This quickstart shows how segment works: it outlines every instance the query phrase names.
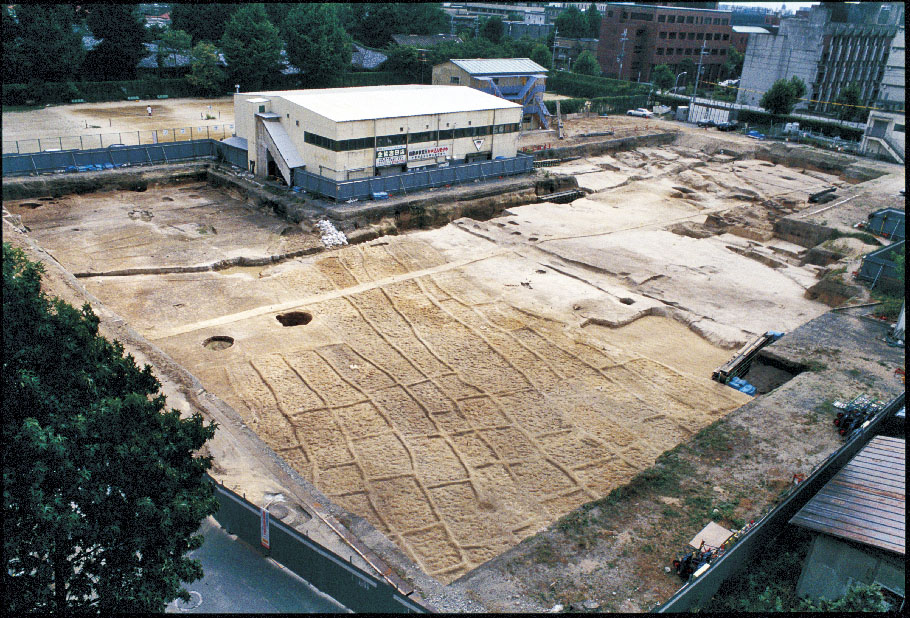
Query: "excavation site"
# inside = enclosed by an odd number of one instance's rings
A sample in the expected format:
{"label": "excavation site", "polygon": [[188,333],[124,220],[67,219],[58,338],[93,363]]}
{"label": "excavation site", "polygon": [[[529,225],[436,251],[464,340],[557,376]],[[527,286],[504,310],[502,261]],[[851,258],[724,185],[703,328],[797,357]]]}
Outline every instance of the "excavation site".
{"label": "excavation site", "polygon": [[[903,185],[903,172],[870,171],[859,158],[835,164],[805,148],[771,147],[744,138],[686,132],[620,149],[595,148],[591,139],[531,174],[517,197],[494,189],[500,181],[396,198],[396,204],[330,204],[306,195],[298,217],[271,206],[243,172],[215,162],[194,162],[148,172],[133,186],[108,183],[72,191],[63,179],[16,195],[4,190],[5,237],[19,236],[47,253],[93,297],[146,341],[198,379],[207,394],[224,402],[282,463],[298,474],[359,538],[427,597],[445,607],[432,590],[479,575],[489,563],[581,507],[624,485],[668,451],[756,398],[710,379],[741,345],[768,331],[791,332],[847,299],[821,284],[829,264],[810,255],[828,222],[808,197],[833,186],[838,199],[857,194],[852,207],[879,193],[882,180]],[[805,369],[791,366],[788,372],[771,368],[757,395],[770,392]],[[530,605],[508,605],[475,598],[493,611],[544,608],[552,602],[527,591]],[[844,238],[842,256],[854,261],[876,247],[858,238]],[[213,473],[244,479],[241,452],[229,463],[215,459]],[[435,216],[422,225],[406,201],[432,198]],[[547,185],[553,193],[577,192],[567,200],[547,200]],[[639,119],[620,118],[612,127],[637,126]],[[262,495],[252,482],[246,497]]]}

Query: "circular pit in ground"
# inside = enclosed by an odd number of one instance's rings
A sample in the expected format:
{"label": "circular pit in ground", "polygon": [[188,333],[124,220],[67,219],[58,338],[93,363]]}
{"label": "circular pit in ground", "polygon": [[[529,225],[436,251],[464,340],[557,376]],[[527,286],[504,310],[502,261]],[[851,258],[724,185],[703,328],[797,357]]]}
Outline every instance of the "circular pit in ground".
{"label": "circular pit in ground", "polygon": [[232,346],[234,342],[234,338],[227,336],[214,336],[205,340],[202,345],[209,350],[218,351],[226,349]]}
{"label": "circular pit in ground", "polygon": [[293,311],[295,312],[290,312],[276,315],[276,319],[285,327],[288,327],[301,325],[305,325],[311,322],[313,316],[308,312]]}

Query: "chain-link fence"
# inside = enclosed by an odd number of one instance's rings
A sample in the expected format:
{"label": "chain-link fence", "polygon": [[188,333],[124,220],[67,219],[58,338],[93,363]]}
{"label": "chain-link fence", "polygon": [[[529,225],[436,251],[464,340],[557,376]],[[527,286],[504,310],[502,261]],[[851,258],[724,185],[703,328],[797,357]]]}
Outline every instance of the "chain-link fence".
{"label": "chain-link fence", "polygon": [[44,152],[96,149],[119,145],[127,146],[148,145],[205,139],[221,140],[233,136],[234,124],[197,125],[190,127],[86,134],[4,141],[2,143],[2,154],[26,154]]}

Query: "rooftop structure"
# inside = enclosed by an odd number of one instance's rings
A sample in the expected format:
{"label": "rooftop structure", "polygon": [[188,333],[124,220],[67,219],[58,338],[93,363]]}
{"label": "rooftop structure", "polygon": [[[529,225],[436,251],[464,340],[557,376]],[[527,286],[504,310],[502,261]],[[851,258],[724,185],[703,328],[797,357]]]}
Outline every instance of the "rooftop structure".
{"label": "rooftop structure", "polygon": [[534,124],[538,127],[549,128],[549,113],[543,103],[542,97],[545,90],[546,69],[528,58],[510,58],[506,59],[452,59],[433,67],[433,85],[466,85],[486,93],[520,104],[523,109],[523,123]]}
{"label": "rooftop structure", "polygon": [[260,175],[280,176],[290,185],[294,184],[295,169],[300,169],[334,181],[343,181],[409,172],[414,169],[516,156],[521,106],[472,88],[419,85],[367,87],[238,93],[234,95],[236,137],[246,139],[249,170]]}

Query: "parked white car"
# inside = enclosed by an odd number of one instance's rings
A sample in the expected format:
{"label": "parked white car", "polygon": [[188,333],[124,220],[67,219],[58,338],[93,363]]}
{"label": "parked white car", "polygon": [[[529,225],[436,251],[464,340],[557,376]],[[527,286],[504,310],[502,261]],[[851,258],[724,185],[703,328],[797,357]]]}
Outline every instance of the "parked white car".
{"label": "parked white car", "polygon": [[650,111],[644,108],[638,108],[636,109],[627,111],[627,115],[632,116],[650,118],[654,116],[653,112]]}

